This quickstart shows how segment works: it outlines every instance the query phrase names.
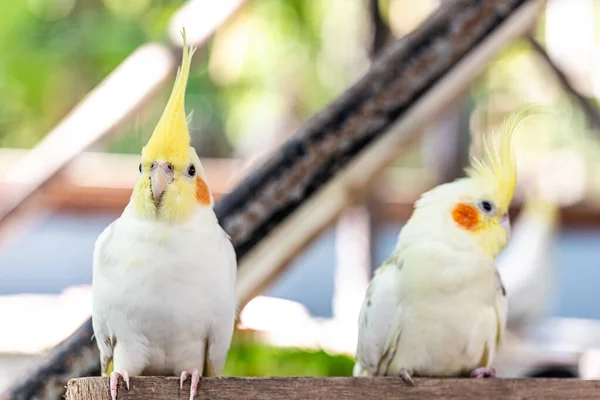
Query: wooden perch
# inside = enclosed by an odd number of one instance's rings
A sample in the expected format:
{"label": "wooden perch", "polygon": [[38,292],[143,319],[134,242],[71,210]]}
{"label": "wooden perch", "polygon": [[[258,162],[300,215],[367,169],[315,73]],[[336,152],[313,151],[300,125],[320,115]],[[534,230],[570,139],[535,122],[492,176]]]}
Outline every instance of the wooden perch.
{"label": "wooden perch", "polygon": [[[392,377],[387,378],[315,378],[299,377],[297,378],[202,378],[196,399],[262,400],[293,399],[384,399],[421,400],[428,399],[451,400],[477,400],[481,399],[498,400],[521,399],[570,400],[586,400],[597,399],[600,394],[600,381],[568,379],[492,379],[485,380],[465,379],[415,379],[416,387],[409,387],[400,379]],[[162,399],[187,399],[189,395],[189,380],[180,391],[178,377],[140,377],[131,379],[131,386],[129,392],[122,381],[119,385],[118,398],[131,400]],[[82,378],[69,381],[67,388],[66,400],[110,400],[108,378]]]}
{"label": "wooden perch", "polygon": [[[405,149],[422,126],[432,121],[444,106],[465,91],[491,58],[507,44],[527,31],[535,21],[542,2],[534,0],[457,0],[444,3],[423,25],[410,34],[393,42],[381,52],[365,76],[330,105],[311,119],[272,157],[217,203],[215,210],[222,226],[231,236],[239,261],[238,296],[245,302],[278,274],[290,259],[336,219],[345,207],[360,198],[377,175]],[[30,399],[64,386],[69,378],[97,374],[99,359],[89,320],[83,327],[53,350],[32,372],[25,382],[20,382],[9,391],[9,398]],[[245,388],[243,396],[259,395]]]}

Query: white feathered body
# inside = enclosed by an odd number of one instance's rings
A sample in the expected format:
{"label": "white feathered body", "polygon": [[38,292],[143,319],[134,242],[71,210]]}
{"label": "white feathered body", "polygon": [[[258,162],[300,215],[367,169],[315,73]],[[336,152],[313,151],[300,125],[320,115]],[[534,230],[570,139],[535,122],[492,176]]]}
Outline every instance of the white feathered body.
{"label": "white feathered body", "polygon": [[[509,330],[521,335],[525,335],[543,319],[547,317],[552,307],[556,289],[556,269],[553,260],[552,252],[557,233],[557,221],[556,206],[551,204],[541,208],[526,207],[515,224],[514,231],[510,244],[505,251],[498,259],[498,269],[508,293],[508,317],[507,326]],[[547,210],[550,206],[554,209]]]}
{"label": "white feathered body", "polygon": [[114,222],[100,235],[95,245],[93,280],[93,326],[104,366],[114,358],[113,367],[115,371],[127,370],[130,375],[173,375],[196,369],[202,372],[206,353],[215,373],[219,374],[223,368],[233,332],[236,307],[235,293],[236,259],[232,244],[218,223],[212,208],[199,206],[190,219],[183,223],[168,223],[138,219],[130,204],[121,217]]}
{"label": "white feathered body", "polygon": [[436,223],[433,219],[427,224],[409,221],[400,234],[399,241],[393,255],[377,271],[368,289],[359,317],[359,335],[354,376],[390,375],[397,376],[403,368],[416,376],[456,376],[465,375],[480,367],[489,367],[493,358],[499,335],[503,334],[506,316],[506,299],[493,260],[487,256],[458,229],[448,230],[446,221]]}

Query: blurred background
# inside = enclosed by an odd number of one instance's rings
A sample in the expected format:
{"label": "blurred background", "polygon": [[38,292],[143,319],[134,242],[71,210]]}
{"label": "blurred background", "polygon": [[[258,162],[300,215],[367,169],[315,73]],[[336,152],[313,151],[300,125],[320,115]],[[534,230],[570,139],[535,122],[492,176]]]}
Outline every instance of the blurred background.
{"label": "blurred background", "polygon": [[[179,22],[193,20],[192,38],[204,43],[196,55],[187,93],[186,110],[193,111],[190,132],[218,200],[312,116],[360,78],[385,40],[406,35],[440,5],[436,0],[273,0],[223,1],[206,12],[194,14],[194,7],[207,7],[204,1],[150,0],[25,0],[0,3],[0,207],[15,200],[15,193],[34,182],[45,182],[45,165],[56,163],[73,148],[87,147],[38,193],[35,204],[4,227],[0,239],[0,392],[19,374],[88,319],[91,309],[92,250],[97,236],[124,209],[138,174],[139,155],[167,101],[179,52],[168,44],[178,40]],[[507,46],[465,95],[457,99],[438,120],[423,128],[423,135],[407,155],[386,170],[365,204],[349,210],[294,261],[269,289],[244,307],[224,375],[351,375],[359,309],[372,272],[389,255],[414,202],[424,190],[461,175],[480,133],[497,126],[508,114],[533,101],[548,106],[557,116],[527,120],[516,139],[521,173],[513,219],[513,240],[498,260],[511,300],[509,344],[497,360],[500,374],[506,376],[549,374],[600,378],[596,347],[600,347],[600,125],[594,123],[600,91],[600,0],[552,0],[547,3],[529,41],[524,39]],[[83,99],[98,99],[108,80],[123,82],[98,115],[76,105]],[[77,136],[79,129],[92,133]]]}

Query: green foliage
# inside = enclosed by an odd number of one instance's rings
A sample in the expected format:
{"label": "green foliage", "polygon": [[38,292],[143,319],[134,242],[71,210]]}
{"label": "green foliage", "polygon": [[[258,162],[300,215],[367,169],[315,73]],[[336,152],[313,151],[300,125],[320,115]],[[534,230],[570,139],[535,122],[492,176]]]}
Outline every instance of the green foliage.
{"label": "green foliage", "polygon": [[[188,89],[187,108],[193,111],[192,138],[201,155],[228,156],[239,141],[285,114],[303,120],[322,107],[349,84],[353,78],[336,69],[338,61],[323,52],[323,22],[326,14],[331,15],[332,2],[328,0],[255,0],[248,2],[229,23],[219,29],[215,38],[197,53]],[[166,30],[169,19],[184,2],[180,0],[133,0],[125,2],[116,0],[29,0],[0,2],[0,89],[3,105],[0,109],[0,147],[32,147],[46,134],[91,90],[134,50],[142,44],[153,41],[167,43]],[[159,117],[169,92],[170,80],[159,97],[124,126],[107,146],[110,152],[139,153]],[[324,70],[331,71],[328,77],[321,76]]]}
{"label": "green foliage", "polygon": [[323,351],[305,351],[300,349],[282,348],[271,346],[247,339],[234,338],[224,370],[223,375],[228,376],[351,376],[354,361],[349,357],[338,355],[330,355]]}
{"label": "green foliage", "polygon": [[81,99],[140,44],[163,37],[166,26],[167,18],[182,1],[164,0],[150,5],[136,0],[137,8],[129,6],[126,13],[114,5],[115,1],[69,0],[30,0],[26,1],[3,1],[0,5],[0,90],[3,105],[0,109],[0,146],[21,147],[31,147],[38,141]]}

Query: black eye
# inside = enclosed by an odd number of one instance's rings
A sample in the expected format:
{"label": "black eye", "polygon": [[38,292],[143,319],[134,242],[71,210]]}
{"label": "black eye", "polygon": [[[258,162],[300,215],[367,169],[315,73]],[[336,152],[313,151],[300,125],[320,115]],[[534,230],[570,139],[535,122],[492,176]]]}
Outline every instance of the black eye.
{"label": "black eye", "polygon": [[196,172],[195,166],[192,163],[188,168],[187,172],[189,176],[194,176]]}
{"label": "black eye", "polygon": [[493,209],[493,204],[490,202],[486,200],[484,200],[480,202],[480,205],[481,209],[488,213],[492,211]]}
{"label": "black eye", "polygon": [[139,171],[141,174],[142,170],[142,165],[140,162],[139,167]]}

